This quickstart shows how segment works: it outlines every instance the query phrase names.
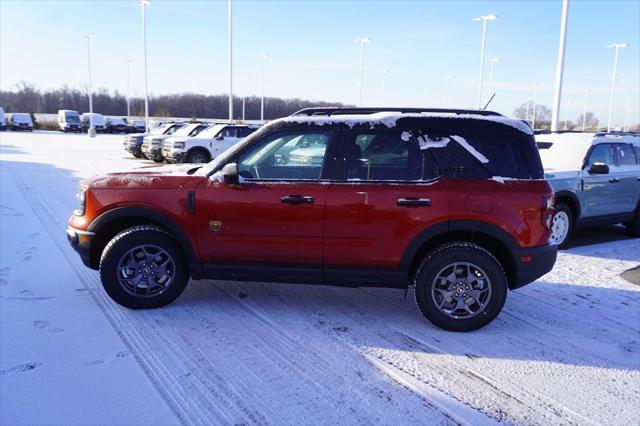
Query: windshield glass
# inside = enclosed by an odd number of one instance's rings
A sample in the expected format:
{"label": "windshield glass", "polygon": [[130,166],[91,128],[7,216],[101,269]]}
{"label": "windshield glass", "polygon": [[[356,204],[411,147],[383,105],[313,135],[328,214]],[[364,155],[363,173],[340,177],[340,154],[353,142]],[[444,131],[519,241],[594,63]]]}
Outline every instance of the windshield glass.
{"label": "windshield glass", "polygon": [[211,139],[215,137],[225,126],[226,125],[214,125],[198,134],[198,138],[209,139]]}
{"label": "windshield glass", "polygon": [[65,115],[66,121],[69,123],[79,124],[79,116],[77,113],[67,112]]}
{"label": "windshield glass", "polygon": [[13,114],[12,117],[15,121],[22,121],[29,122],[30,120],[30,116],[27,114]]}
{"label": "windshield glass", "polygon": [[187,125],[186,125],[173,133],[174,136],[189,136],[190,133],[196,128],[202,124],[198,123],[192,123]]}
{"label": "windshield glass", "polygon": [[112,117],[114,118],[110,118],[110,123],[113,125],[119,125],[124,124],[124,122],[122,118],[118,118]]}

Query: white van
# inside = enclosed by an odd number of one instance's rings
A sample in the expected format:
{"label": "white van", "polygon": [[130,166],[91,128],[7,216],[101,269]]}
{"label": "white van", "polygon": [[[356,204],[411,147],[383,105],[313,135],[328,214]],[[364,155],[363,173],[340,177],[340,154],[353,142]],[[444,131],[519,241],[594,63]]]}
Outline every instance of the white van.
{"label": "white van", "polygon": [[61,131],[66,132],[71,131],[80,133],[82,131],[82,127],[80,121],[80,116],[78,112],[73,110],[58,110],[58,124]]}
{"label": "white van", "polygon": [[5,115],[4,110],[1,106],[0,108],[0,131],[4,131],[7,130],[7,124]]}
{"label": "white van", "polygon": [[106,132],[106,120],[102,114],[94,113],[93,114],[89,113],[83,113],[81,117],[81,122],[83,131],[88,131],[90,124],[90,115],[93,119],[93,125],[97,133],[102,133]]}

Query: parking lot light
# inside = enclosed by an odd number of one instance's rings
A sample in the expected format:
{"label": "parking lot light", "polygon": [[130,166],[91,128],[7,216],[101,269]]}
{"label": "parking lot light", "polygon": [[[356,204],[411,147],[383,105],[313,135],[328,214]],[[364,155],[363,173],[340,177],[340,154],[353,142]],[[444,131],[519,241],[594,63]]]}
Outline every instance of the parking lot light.
{"label": "parking lot light", "polygon": [[147,43],[146,30],[145,7],[150,4],[150,0],[140,0],[139,4],[141,8],[142,25],[143,39],[144,70],[145,100],[144,104],[145,108],[145,131],[149,133],[149,118],[148,95],[148,81],[147,58]]}
{"label": "parking lot light", "polygon": [[268,58],[269,58],[269,54],[264,53],[260,55],[259,54],[258,59],[260,59],[262,63],[262,68],[261,72],[262,76],[261,78],[262,82],[261,95],[261,110],[260,119],[263,124],[264,122],[264,109],[265,87],[265,63]]}
{"label": "parking lot light", "polygon": [[536,106],[537,102],[537,92],[539,85],[539,83],[534,83],[533,96],[533,102],[532,109],[533,107],[532,116],[532,129],[536,130],[535,129],[536,116],[537,108]]}
{"label": "parking lot light", "polygon": [[582,131],[585,131],[586,125],[586,118],[588,99],[589,89],[585,89],[584,94],[585,95],[584,97],[582,126]]}
{"label": "parking lot light", "polygon": [[129,59],[127,61],[127,96],[126,100],[127,108],[127,118],[131,117],[130,106],[130,66],[133,60]]}
{"label": "parking lot light", "polygon": [[490,58],[488,62],[490,63],[490,67],[489,88],[489,95],[493,95],[493,86],[494,66],[495,64],[500,62],[502,58]]}
{"label": "parking lot light", "polygon": [[242,98],[242,119],[243,123],[246,119],[245,114],[245,106],[247,94],[247,83],[250,78],[250,74],[245,74],[244,76],[243,93],[244,91]]}
{"label": "parking lot light", "polygon": [[363,76],[364,54],[364,45],[372,40],[370,37],[361,37],[363,38],[356,39],[353,43],[360,43],[360,55],[359,88],[359,101],[358,106],[362,106],[363,86]]}
{"label": "parking lot light", "polygon": [[482,22],[482,34],[481,43],[480,62],[479,85],[478,90],[477,109],[480,110],[481,109],[482,95],[483,73],[484,67],[485,58],[484,60],[485,53],[486,31],[488,22],[496,20],[498,16],[494,14],[490,14],[485,16],[477,17],[472,20],[474,22]]}
{"label": "parking lot light", "polygon": [[558,53],[556,68],[556,73],[554,87],[554,93],[552,113],[551,131],[556,133],[559,129],[560,119],[560,110],[562,90],[564,66],[566,39],[569,4],[569,0],[563,0],[560,34]]}
{"label": "parking lot light", "polygon": [[88,75],[89,109],[89,123],[88,136],[91,138],[95,137],[95,129],[93,123],[93,117],[92,94],[92,85],[91,62],[91,40],[95,35],[92,33],[87,33],[83,36],[87,41]]}
{"label": "parking lot light", "polygon": [[229,99],[228,103],[229,117],[229,124],[233,123],[233,61],[232,38],[232,0],[228,0],[228,44],[229,66]]}
{"label": "parking lot light", "polygon": [[614,62],[612,79],[609,106],[608,120],[607,127],[607,132],[611,131],[612,116],[613,110],[613,106],[615,90],[617,73],[617,68],[619,53],[619,49],[629,47],[629,43],[618,43],[605,46],[608,48],[614,48]]}

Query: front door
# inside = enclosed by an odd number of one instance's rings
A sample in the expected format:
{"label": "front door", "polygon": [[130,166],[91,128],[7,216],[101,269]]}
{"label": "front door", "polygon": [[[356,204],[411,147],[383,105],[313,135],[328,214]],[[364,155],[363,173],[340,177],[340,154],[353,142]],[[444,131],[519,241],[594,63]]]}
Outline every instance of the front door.
{"label": "front door", "polygon": [[640,166],[632,145],[624,143],[614,143],[615,164],[611,169],[611,177],[616,187],[616,206],[619,213],[629,213],[635,210],[640,198],[640,182],[638,178],[640,174]]}
{"label": "front door", "polygon": [[343,131],[341,140],[344,151],[340,157],[344,159],[338,168],[336,179],[330,186],[327,194],[324,255],[325,277],[327,284],[351,285],[358,283],[364,285],[391,284],[404,276],[400,273],[402,257],[411,240],[428,227],[440,226],[447,229],[449,216],[449,198],[445,182],[434,179],[436,175],[435,165],[429,152],[421,150],[415,134],[399,129],[354,129]]}
{"label": "front door", "polygon": [[[254,143],[238,155],[233,161],[237,162],[241,182],[237,186],[208,180],[199,187],[196,194],[197,241],[203,262],[215,265],[243,265],[245,270],[250,270],[252,265],[258,271],[279,269],[276,274],[294,273],[305,275],[288,279],[280,275],[271,278],[286,281],[317,282],[321,280],[322,238],[327,186],[322,180],[325,152],[331,140],[331,131],[280,131]],[[263,280],[268,281],[270,277],[264,275]]]}
{"label": "front door", "polygon": [[[594,146],[582,170],[583,192],[582,212],[581,216],[585,218],[601,216],[618,213],[616,206],[616,192],[619,188],[616,184],[616,178],[612,173],[614,166],[614,157],[612,144],[603,143]],[[590,166],[595,163],[603,163],[608,165],[610,169],[610,173],[606,174],[599,174],[589,173]]]}

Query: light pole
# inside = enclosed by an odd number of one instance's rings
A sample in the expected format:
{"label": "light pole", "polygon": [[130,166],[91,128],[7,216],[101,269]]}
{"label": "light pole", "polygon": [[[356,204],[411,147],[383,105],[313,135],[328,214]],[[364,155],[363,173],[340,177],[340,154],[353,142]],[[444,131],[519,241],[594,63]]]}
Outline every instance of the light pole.
{"label": "light pole", "polygon": [[560,108],[563,76],[566,39],[567,22],[568,18],[569,0],[563,0],[563,4],[561,22],[560,37],[558,55],[556,69],[556,73],[554,89],[554,97],[552,115],[551,132],[559,131]]}
{"label": "light pole", "polygon": [[362,107],[363,85],[363,77],[364,55],[364,44],[371,42],[372,39],[368,37],[361,37],[363,38],[356,39],[353,43],[360,43],[360,68],[359,77],[360,75],[359,82],[359,101],[358,105]]}
{"label": "light pole", "polygon": [[384,97],[385,81],[385,77],[388,73],[389,75],[389,70],[384,69],[382,70],[381,71],[381,98],[380,103],[381,107],[384,107]]}
{"label": "light pole", "polygon": [[228,0],[228,44],[229,66],[229,107],[229,123],[233,123],[233,66],[232,43],[232,0]]}
{"label": "light pole", "polygon": [[91,138],[95,137],[95,129],[93,123],[93,116],[92,93],[92,86],[91,63],[91,40],[95,35],[92,33],[88,33],[83,36],[87,41],[88,77],[89,111],[89,123],[88,136]]}
{"label": "light pole", "polygon": [[445,84],[444,103],[444,107],[446,108],[448,107],[449,99],[449,87],[450,81],[453,77],[453,75],[449,74],[445,76]]}
{"label": "light pole", "polygon": [[142,28],[143,36],[143,45],[144,67],[144,97],[145,119],[145,128],[147,133],[149,130],[149,118],[148,95],[148,79],[147,56],[147,43],[146,30],[145,7],[150,4],[150,0],[140,0],[139,4],[141,8]]}
{"label": "light pole", "polygon": [[624,121],[623,130],[624,132],[628,132],[628,118],[630,107],[630,96],[626,95],[625,99],[626,99],[624,114]]}
{"label": "light pole", "polygon": [[607,128],[607,132],[611,132],[611,127],[613,107],[614,98],[616,81],[617,70],[617,66],[619,53],[619,49],[628,47],[630,45],[627,43],[619,43],[606,46],[608,48],[615,48],[614,59],[614,63],[612,79],[611,87],[611,91],[609,104],[609,108]]}
{"label": "light pole", "polygon": [[131,115],[130,110],[130,66],[133,60],[129,59],[127,61],[127,117],[128,119]]}
{"label": "light pole", "polygon": [[585,89],[584,94],[583,114],[582,127],[582,131],[585,131],[586,127],[586,118],[588,99],[589,89]]}
{"label": "light pole", "polygon": [[534,86],[533,99],[533,106],[532,129],[536,130],[535,129],[536,116],[537,108],[536,110],[537,96],[537,91],[539,84],[535,82]]}
{"label": "light pole", "polygon": [[262,63],[261,78],[262,82],[261,95],[261,110],[260,119],[263,124],[264,122],[264,109],[265,87],[265,62],[269,57],[266,53],[258,56]]}
{"label": "light pole", "polygon": [[477,109],[481,110],[482,92],[483,75],[484,67],[484,62],[486,34],[487,23],[490,21],[496,20],[498,17],[494,14],[484,16],[475,18],[471,21],[478,22],[482,22],[482,37],[481,41],[480,62],[479,83],[478,90]]}
{"label": "light pole", "polygon": [[491,96],[493,93],[493,86],[494,66],[495,64],[500,62],[502,58],[492,58],[489,60],[490,66],[489,89],[489,92]]}

